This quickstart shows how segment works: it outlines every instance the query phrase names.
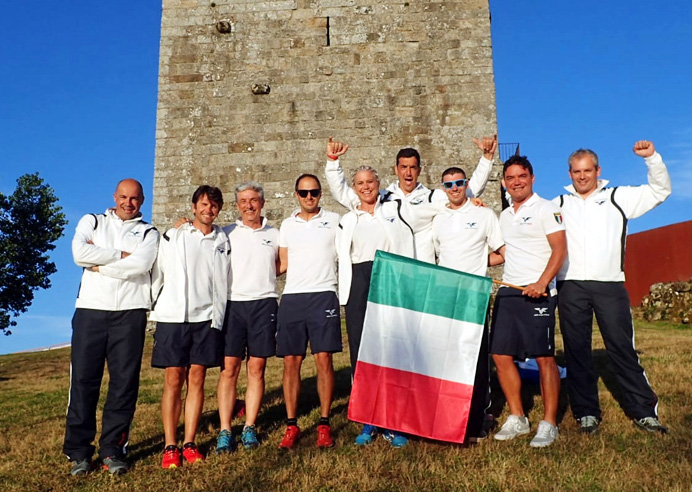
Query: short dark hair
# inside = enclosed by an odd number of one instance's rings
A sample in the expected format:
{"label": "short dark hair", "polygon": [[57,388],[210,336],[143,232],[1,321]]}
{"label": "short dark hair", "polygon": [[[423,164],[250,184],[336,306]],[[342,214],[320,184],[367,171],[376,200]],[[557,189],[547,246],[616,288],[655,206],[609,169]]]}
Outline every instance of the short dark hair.
{"label": "short dark hair", "polygon": [[519,165],[524,169],[528,170],[530,175],[533,176],[533,169],[532,165],[526,156],[515,156],[510,157],[507,161],[504,162],[503,167],[503,176],[505,175],[506,171],[510,166],[515,165]]}
{"label": "short dark hair", "polygon": [[209,201],[216,203],[221,210],[223,206],[223,195],[221,191],[218,187],[207,185],[202,185],[197,188],[193,194],[192,199],[192,203],[195,205],[202,196],[206,195]]}
{"label": "short dark hair", "polygon": [[314,179],[317,183],[318,185],[318,189],[322,190],[321,189],[321,185],[320,181],[318,177],[312,174],[306,173],[304,173],[299,176],[296,181],[294,187],[295,191],[298,191],[298,188],[300,181],[306,178],[310,178]]}
{"label": "short dark hair", "polygon": [[420,154],[416,149],[412,148],[404,148],[399,150],[396,157],[396,165],[398,165],[400,158],[407,158],[416,157],[417,165],[420,166]]}
{"label": "short dark hair", "polygon": [[466,174],[463,169],[454,166],[448,168],[444,170],[441,176],[442,181],[444,181],[444,176],[446,175],[459,173],[463,175],[465,179],[466,178]]}

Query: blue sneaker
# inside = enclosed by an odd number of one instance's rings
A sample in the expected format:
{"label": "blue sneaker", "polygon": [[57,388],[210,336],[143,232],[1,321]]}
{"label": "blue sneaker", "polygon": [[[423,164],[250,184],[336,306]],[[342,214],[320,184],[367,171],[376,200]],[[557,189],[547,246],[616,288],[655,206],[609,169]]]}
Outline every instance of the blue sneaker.
{"label": "blue sneaker", "polygon": [[408,442],[408,438],[404,436],[404,435],[394,431],[385,431],[382,435],[384,439],[388,441],[395,448],[400,448],[406,446]]}
{"label": "blue sneaker", "polygon": [[355,444],[358,445],[368,445],[373,441],[377,434],[377,427],[367,424],[365,424],[360,434],[356,437]]}
{"label": "blue sneaker", "polygon": [[221,430],[218,436],[217,441],[216,453],[219,454],[232,452],[236,450],[237,444],[235,438],[230,430]]}
{"label": "blue sneaker", "polygon": [[260,444],[257,438],[257,434],[256,429],[254,425],[244,426],[241,436],[241,441],[245,449],[252,449],[257,448]]}

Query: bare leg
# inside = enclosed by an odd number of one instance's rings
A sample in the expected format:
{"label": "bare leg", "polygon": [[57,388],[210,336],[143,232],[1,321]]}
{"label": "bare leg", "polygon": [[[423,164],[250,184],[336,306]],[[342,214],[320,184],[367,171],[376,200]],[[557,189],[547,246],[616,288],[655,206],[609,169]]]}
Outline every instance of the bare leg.
{"label": "bare leg", "polygon": [[195,437],[204,402],[204,385],[207,367],[196,364],[191,364],[188,374],[187,392],[185,402],[184,429],[184,443],[190,442],[194,442]]}
{"label": "bare leg", "polygon": [[321,352],[314,355],[317,369],[317,386],[321,407],[321,417],[329,417],[334,392],[335,378],[332,360],[332,354],[327,352]]}
{"label": "bare leg", "polygon": [[247,363],[247,370],[248,384],[245,398],[246,412],[246,425],[254,425],[259,412],[260,407],[264,392],[265,386],[264,376],[266,363],[266,358],[256,357],[249,357]]}
{"label": "bare leg", "polygon": [[177,445],[177,426],[180,419],[182,406],[181,397],[181,391],[187,375],[187,367],[168,367],[165,369],[164,382],[164,386],[161,407],[162,417],[165,439],[165,446],[173,445]]}
{"label": "bare leg", "polygon": [[509,407],[511,415],[524,416],[523,405],[521,399],[521,380],[512,356],[493,354],[493,358],[497,371],[498,378]]}
{"label": "bare leg", "polygon": [[217,391],[218,399],[218,408],[220,420],[220,426],[221,430],[231,430],[232,412],[236,402],[237,396],[237,381],[242,363],[242,359],[238,357],[232,357],[226,356],[224,360],[224,367],[220,374]]}
{"label": "bare leg", "polygon": [[300,390],[300,376],[301,366],[304,359],[302,355],[284,356],[283,389],[283,391],[288,419],[297,417],[297,409]]}
{"label": "bare leg", "polygon": [[544,406],[544,420],[555,426],[557,422],[556,423],[560,387],[560,377],[556,362],[554,357],[536,357],[539,368],[539,372],[541,392]]}

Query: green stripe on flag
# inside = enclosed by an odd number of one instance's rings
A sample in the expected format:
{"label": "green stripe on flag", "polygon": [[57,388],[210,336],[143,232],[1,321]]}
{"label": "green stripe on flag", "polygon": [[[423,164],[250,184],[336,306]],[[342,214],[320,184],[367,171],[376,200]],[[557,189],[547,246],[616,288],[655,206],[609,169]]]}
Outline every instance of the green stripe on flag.
{"label": "green stripe on flag", "polygon": [[492,285],[490,278],[473,275],[382,251],[377,251],[373,267],[368,301],[440,316],[473,323],[484,324]]}

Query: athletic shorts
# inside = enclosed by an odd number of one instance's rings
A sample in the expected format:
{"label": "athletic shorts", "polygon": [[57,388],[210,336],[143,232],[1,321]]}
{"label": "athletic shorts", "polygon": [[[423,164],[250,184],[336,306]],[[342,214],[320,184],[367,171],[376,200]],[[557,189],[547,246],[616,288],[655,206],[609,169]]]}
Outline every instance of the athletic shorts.
{"label": "athletic shorts", "polygon": [[152,367],[162,368],[171,367],[189,367],[192,363],[208,367],[217,367],[221,365],[222,357],[222,335],[221,330],[211,328],[211,321],[183,323],[174,323],[158,322],[154,336],[154,346],[152,356]]}
{"label": "athletic shorts", "polygon": [[262,300],[244,301],[229,301],[226,310],[223,329],[225,346],[224,351],[225,356],[245,358],[247,356],[266,358],[276,355],[276,324],[277,302],[276,298],[267,298]]}
{"label": "athletic shorts", "polygon": [[277,352],[278,357],[290,355],[305,355],[309,340],[312,354],[323,352],[342,352],[340,313],[338,298],[334,292],[327,292],[288,294],[283,295],[278,309]]}
{"label": "athletic shorts", "polygon": [[504,287],[498,290],[494,304],[491,330],[490,353],[500,355],[512,355],[516,360],[545,356],[554,356],[555,350],[554,340],[556,297],[552,296],[533,298],[523,295],[517,290]]}

